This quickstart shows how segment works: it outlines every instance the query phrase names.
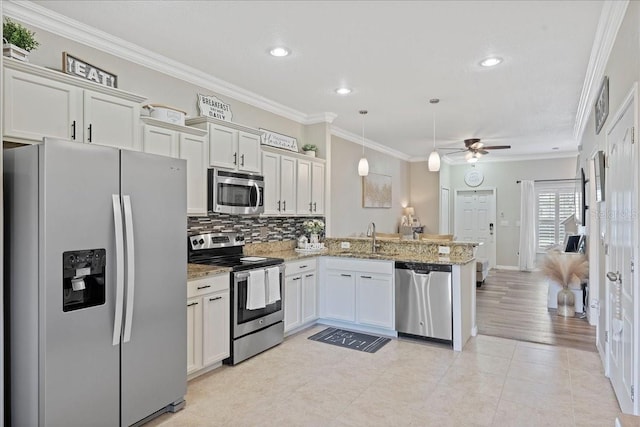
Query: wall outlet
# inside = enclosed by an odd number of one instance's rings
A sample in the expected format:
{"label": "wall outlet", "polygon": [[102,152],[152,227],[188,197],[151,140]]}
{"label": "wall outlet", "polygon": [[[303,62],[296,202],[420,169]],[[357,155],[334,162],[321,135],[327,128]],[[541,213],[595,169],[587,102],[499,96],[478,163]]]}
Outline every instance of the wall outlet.
{"label": "wall outlet", "polygon": [[439,254],[449,254],[450,252],[450,247],[448,246],[439,246]]}
{"label": "wall outlet", "polygon": [[341,249],[350,249],[350,242],[341,242]]}
{"label": "wall outlet", "polygon": [[260,228],[260,237],[263,238],[267,238],[268,236],[269,228],[265,226],[261,227]]}

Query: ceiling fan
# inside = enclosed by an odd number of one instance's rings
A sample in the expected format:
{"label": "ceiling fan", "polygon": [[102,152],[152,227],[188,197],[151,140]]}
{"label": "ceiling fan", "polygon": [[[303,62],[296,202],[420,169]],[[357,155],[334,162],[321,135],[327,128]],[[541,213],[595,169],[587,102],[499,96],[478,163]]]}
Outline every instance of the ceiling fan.
{"label": "ceiling fan", "polygon": [[509,149],[512,147],[509,145],[501,145],[485,146],[479,138],[464,139],[465,148],[440,148],[447,150],[456,150],[447,154],[466,153],[465,159],[470,162],[474,162],[478,160],[481,156],[489,153],[488,149],[489,150],[504,149]]}

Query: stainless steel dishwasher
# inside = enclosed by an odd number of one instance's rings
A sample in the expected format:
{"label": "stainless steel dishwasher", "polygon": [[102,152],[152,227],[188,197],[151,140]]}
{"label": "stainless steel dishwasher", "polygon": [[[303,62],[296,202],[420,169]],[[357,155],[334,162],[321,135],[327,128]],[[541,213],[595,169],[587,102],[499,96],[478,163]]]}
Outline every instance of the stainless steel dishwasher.
{"label": "stainless steel dishwasher", "polygon": [[397,261],[395,265],[395,304],[396,328],[399,336],[405,336],[425,338],[452,344],[452,294],[451,265],[404,262]]}

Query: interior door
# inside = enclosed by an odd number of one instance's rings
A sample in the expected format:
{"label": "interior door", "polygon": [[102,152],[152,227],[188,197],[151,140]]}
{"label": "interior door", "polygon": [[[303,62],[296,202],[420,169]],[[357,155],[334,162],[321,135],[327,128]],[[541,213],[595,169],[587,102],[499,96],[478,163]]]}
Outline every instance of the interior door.
{"label": "interior door", "polygon": [[488,190],[460,190],[456,191],[455,215],[455,232],[456,240],[463,241],[470,241],[482,243],[477,248],[475,257],[489,259],[489,268],[495,267],[496,261],[495,234],[495,194],[493,189]]}
{"label": "interior door", "polygon": [[618,401],[623,412],[634,413],[633,391],[634,379],[635,318],[634,313],[634,276],[633,269],[635,240],[634,235],[634,213],[637,207],[636,201],[637,195],[634,185],[637,181],[637,150],[633,140],[635,115],[634,98],[630,97],[612,123],[607,136],[607,146],[608,158],[606,199],[608,224],[608,253],[606,258],[607,272],[607,302],[609,374]]}

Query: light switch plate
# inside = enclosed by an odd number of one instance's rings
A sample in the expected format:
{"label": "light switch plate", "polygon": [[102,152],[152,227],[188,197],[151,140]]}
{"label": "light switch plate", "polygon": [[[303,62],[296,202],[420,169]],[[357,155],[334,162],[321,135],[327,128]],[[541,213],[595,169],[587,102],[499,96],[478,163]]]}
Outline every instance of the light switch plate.
{"label": "light switch plate", "polygon": [[341,242],[341,249],[349,249],[350,247],[350,242]]}
{"label": "light switch plate", "polygon": [[450,252],[450,247],[448,246],[439,246],[439,254],[449,254]]}

